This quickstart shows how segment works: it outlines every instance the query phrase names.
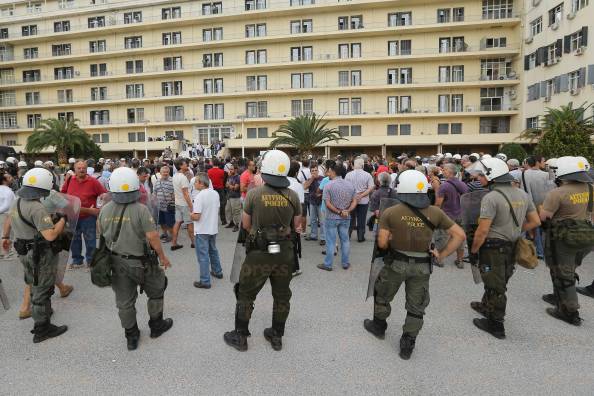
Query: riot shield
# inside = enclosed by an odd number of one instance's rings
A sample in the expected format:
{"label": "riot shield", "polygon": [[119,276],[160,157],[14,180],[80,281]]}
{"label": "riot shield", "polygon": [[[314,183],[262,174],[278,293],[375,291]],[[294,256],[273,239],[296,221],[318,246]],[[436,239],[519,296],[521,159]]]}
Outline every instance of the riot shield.
{"label": "riot shield", "polygon": [[[374,291],[375,283],[380,272],[383,268],[384,264],[383,259],[385,252],[377,246],[377,234],[376,232],[374,243],[373,251],[371,261],[370,271],[366,299],[373,295]],[[399,199],[391,198],[382,198],[380,202],[380,218],[384,210],[400,203]]]}
{"label": "riot shield", "polygon": [[[460,199],[460,203],[463,210],[462,215],[462,225],[467,237],[467,244],[469,255],[472,246],[474,234],[477,228],[480,215],[481,201],[484,196],[490,192],[487,190],[479,190],[461,195]],[[477,284],[482,281],[479,268],[477,263],[471,263],[471,269],[474,282]]]}
{"label": "riot shield", "polygon": [[[152,216],[156,225],[158,218],[158,201],[154,195],[149,193],[145,191],[141,191],[140,196],[137,202],[138,202],[146,206],[149,210]],[[97,198],[97,208],[100,208],[112,201],[112,196],[110,191],[106,193],[102,194]]]}
{"label": "riot shield", "polygon": [[232,268],[230,274],[230,281],[234,284],[238,284],[242,265],[246,257],[246,251],[245,244],[248,234],[243,228],[241,223],[239,227],[238,237],[234,253]]}

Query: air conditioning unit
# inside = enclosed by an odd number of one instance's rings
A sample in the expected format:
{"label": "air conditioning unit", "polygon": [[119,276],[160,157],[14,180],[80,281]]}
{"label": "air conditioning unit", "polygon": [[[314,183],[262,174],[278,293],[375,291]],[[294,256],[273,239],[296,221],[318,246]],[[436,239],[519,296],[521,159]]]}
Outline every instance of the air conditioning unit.
{"label": "air conditioning unit", "polygon": [[551,96],[547,96],[544,98],[544,102],[550,102],[551,100]]}
{"label": "air conditioning unit", "polygon": [[580,89],[578,88],[574,88],[569,91],[570,95],[575,96],[579,94],[580,93]]}
{"label": "air conditioning unit", "polygon": [[557,30],[559,28],[559,24],[558,22],[554,22],[551,26],[552,31],[553,30]]}
{"label": "air conditioning unit", "polygon": [[567,19],[571,20],[575,18],[576,14],[575,12],[571,12],[567,14]]}
{"label": "air conditioning unit", "polygon": [[585,50],[585,47],[581,46],[583,47],[578,47],[575,51],[575,55],[577,55],[578,56],[583,54]]}
{"label": "air conditioning unit", "polygon": [[533,36],[531,35],[525,38],[525,43],[528,44],[532,43],[533,41]]}

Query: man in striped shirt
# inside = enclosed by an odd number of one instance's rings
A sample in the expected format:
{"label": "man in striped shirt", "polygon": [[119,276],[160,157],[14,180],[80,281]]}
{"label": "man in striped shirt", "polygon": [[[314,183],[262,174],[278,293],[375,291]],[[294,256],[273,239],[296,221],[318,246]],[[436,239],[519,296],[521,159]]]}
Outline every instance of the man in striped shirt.
{"label": "man in striped shirt", "polygon": [[364,161],[361,157],[354,160],[354,170],[350,172],[346,175],[345,180],[349,182],[354,186],[358,203],[351,215],[351,219],[349,231],[349,239],[353,230],[356,229],[358,242],[362,242],[365,241],[365,232],[366,220],[369,203],[369,196],[375,188],[375,185],[371,174],[363,170]]}

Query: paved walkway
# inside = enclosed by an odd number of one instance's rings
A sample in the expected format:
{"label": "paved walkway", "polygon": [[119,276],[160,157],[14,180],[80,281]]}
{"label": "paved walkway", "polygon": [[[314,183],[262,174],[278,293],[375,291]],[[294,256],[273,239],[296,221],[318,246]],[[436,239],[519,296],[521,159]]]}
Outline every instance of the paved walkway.
{"label": "paved walkway", "polygon": [[[167,316],[174,318],[174,327],[158,340],[149,339],[145,296],[140,296],[137,306],[142,337],[139,350],[127,352],[111,289],[93,287],[88,272],[67,272],[66,281],[76,286],[73,294],[65,300],[54,295],[55,323],[69,325],[69,331],[61,337],[36,345],[31,342],[32,320],[18,321],[17,316],[22,284],[22,271],[18,262],[0,262],[0,275],[13,305],[9,312],[0,312],[0,394],[116,394],[120,395],[229,394],[390,394],[421,395],[438,394],[461,395],[591,395],[594,391],[594,299],[580,298],[584,324],[577,328],[548,317],[540,295],[551,290],[548,272],[543,265],[533,271],[518,269],[510,282],[506,323],[507,339],[500,341],[476,329],[471,322],[475,316],[468,303],[481,297],[482,286],[473,283],[469,267],[459,271],[452,265],[436,269],[431,280],[431,303],[412,358],[406,362],[397,357],[397,346],[405,313],[403,291],[396,297],[386,340],[378,340],[364,332],[362,321],[372,315],[372,301],[364,301],[372,244],[354,242],[350,270],[344,271],[338,264],[330,274],[314,267],[323,260],[318,243],[304,241],[303,275],[292,281],[293,299],[282,352],[274,352],[262,336],[262,330],[270,325],[272,301],[268,285],[258,297],[252,321],[248,352],[240,353],[223,344],[222,333],[233,328],[234,297],[229,280],[214,280],[212,290],[198,290],[192,286],[197,270],[195,253],[189,248],[187,236],[181,241],[186,247],[180,251],[168,252],[174,267],[167,271],[169,282],[165,303]],[[229,274],[236,234],[224,229],[218,239],[225,274]],[[593,260],[590,256],[578,272],[585,283],[594,277]]]}

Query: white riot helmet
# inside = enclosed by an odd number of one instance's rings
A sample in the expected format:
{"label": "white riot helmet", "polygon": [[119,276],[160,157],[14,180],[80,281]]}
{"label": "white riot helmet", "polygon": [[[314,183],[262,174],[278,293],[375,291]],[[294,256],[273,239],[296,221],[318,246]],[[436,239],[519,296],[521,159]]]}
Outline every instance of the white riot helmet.
{"label": "white riot helmet", "polygon": [[26,162],[24,161],[19,161],[17,165],[18,168],[27,168],[28,166]]}
{"label": "white riot helmet", "polygon": [[553,174],[557,175],[556,174],[557,166],[557,158],[551,158],[547,160],[546,159],[545,165],[546,169],[553,172]]}
{"label": "white riot helmet", "polygon": [[44,166],[50,168],[48,167],[53,167],[54,165],[53,161],[49,161],[49,160],[47,161],[43,164]]}
{"label": "white riot helmet", "polygon": [[507,183],[515,181],[515,179],[509,172],[508,166],[505,162],[498,158],[484,158],[477,161],[474,166],[474,171],[477,171],[483,174],[489,182],[502,183]]}
{"label": "white riot helmet", "polygon": [[477,153],[473,153],[468,157],[474,157],[476,161],[477,160],[480,159],[480,155]]}
{"label": "white riot helmet", "polygon": [[23,177],[23,184],[17,193],[19,197],[29,200],[37,199],[48,196],[53,186],[53,175],[46,168],[33,168],[26,172]]}
{"label": "white riot helmet", "polygon": [[43,166],[43,162],[40,160],[38,160],[34,162],[34,166],[37,167],[41,167]]}
{"label": "white riot helmet", "polygon": [[489,154],[485,154],[480,158],[484,159],[488,159],[493,157]]}
{"label": "white riot helmet", "polygon": [[75,164],[76,160],[75,158],[69,158],[68,163],[71,164]]}
{"label": "white riot helmet", "polygon": [[458,160],[460,160],[462,158],[460,154],[454,154],[452,158]]}
{"label": "white riot helmet", "polygon": [[266,184],[273,186],[271,187],[283,188],[288,187],[290,183],[286,176],[288,174],[290,166],[290,160],[287,154],[283,151],[274,149],[275,150],[269,150],[264,153],[261,160],[261,170],[262,178]]}
{"label": "white riot helmet", "polygon": [[431,205],[427,193],[429,186],[427,178],[422,172],[415,170],[406,170],[398,175],[397,197],[400,201],[417,208],[425,208]]}
{"label": "white riot helmet", "polygon": [[17,162],[16,158],[12,157],[7,157],[6,162],[11,164],[15,164]]}
{"label": "white riot helmet", "polygon": [[503,153],[498,153],[495,157],[500,159],[505,162],[507,161],[507,155]]}
{"label": "white riot helmet", "polygon": [[452,158],[452,154],[448,152],[446,153],[445,153],[444,157],[447,158]]}
{"label": "white riot helmet", "polygon": [[588,161],[583,157],[564,156],[557,159],[557,168],[555,173],[556,177],[562,180],[568,180],[586,183],[590,183],[593,181],[587,172],[589,165]]}
{"label": "white riot helmet", "polygon": [[112,200],[118,203],[129,203],[137,201],[140,197],[139,186],[139,180],[135,171],[127,167],[120,167],[115,169],[111,175],[109,181],[109,188],[112,195]]}

